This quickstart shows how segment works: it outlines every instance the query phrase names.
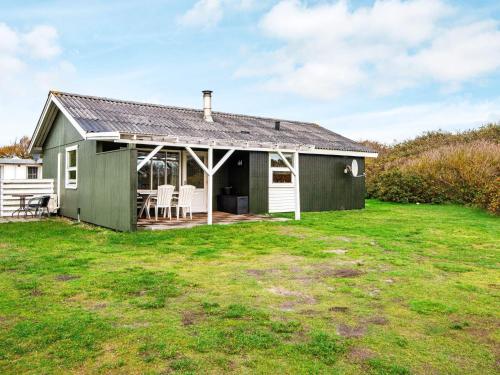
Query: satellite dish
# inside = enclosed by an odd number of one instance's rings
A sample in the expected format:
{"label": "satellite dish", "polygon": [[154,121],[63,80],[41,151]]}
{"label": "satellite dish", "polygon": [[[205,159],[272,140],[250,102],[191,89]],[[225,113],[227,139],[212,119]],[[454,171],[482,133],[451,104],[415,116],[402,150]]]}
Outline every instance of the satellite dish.
{"label": "satellite dish", "polygon": [[357,160],[353,159],[350,165],[346,165],[344,171],[345,174],[349,174],[353,177],[364,177],[365,175],[366,174],[358,175],[359,171],[359,168]]}
{"label": "satellite dish", "polygon": [[358,176],[358,164],[356,160],[354,159],[353,158],[351,165],[351,172],[354,178]]}

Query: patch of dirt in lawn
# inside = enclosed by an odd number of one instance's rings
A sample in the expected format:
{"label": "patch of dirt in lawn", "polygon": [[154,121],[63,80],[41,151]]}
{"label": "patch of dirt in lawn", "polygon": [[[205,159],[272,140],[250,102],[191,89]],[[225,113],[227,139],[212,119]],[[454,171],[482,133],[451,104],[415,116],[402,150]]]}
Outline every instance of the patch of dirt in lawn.
{"label": "patch of dirt in lawn", "polygon": [[296,291],[292,291],[281,287],[273,287],[266,289],[270,292],[277,295],[287,297],[295,297],[299,299],[302,303],[311,304],[312,304],[316,303],[316,299],[312,296],[301,292]]}
{"label": "patch of dirt in lawn", "polygon": [[[494,332],[497,332],[500,328],[500,319],[490,318],[484,318],[480,321],[468,321],[468,326],[463,328],[464,331],[475,337],[480,341],[484,343],[493,347],[497,347],[497,344],[493,336]],[[500,348],[499,353],[500,355]]]}
{"label": "patch of dirt in lawn", "polygon": [[334,307],[330,307],[329,310],[330,312],[334,312],[347,313],[349,310],[349,308],[345,306],[332,306]]}
{"label": "patch of dirt in lawn", "polygon": [[340,269],[334,270],[333,275],[334,276],[338,278],[350,278],[357,277],[363,274],[364,272],[360,270],[354,269],[350,269],[346,268],[344,269]]}
{"label": "patch of dirt in lawn", "polygon": [[370,359],[372,359],[377,356],[374,352],[369,349],[361,347],[355,347],[351,348],[348,354],[349,359],[357,363],[364,362]]}
{"label": "patch of dirt in lawn", "polygon": [[317,316],[321,313],[319,311],[310,309],[307,309],[305,310],[300,311],[301,316],[302,315],[311,316]]}
{"label": "patch of dirt in lawn", "polygon": [[325,279],[334,277],[337,278],[346,278],[359,276],[365,273],[365,272],[353,267],[359,267],[363,265],[363,260],[354,260],[339,260],[310,264],[301,268],[293,267],[289,268],[287,273],[280,276],[286,277],[290,280],[295,280],[303,283],[304,284],[309,284],[315,281],[322,281]]}
{"label": "patch of dirt in lawn", "polygon": [[108,306],[107,303],[101,302],[100,303],[96,303],[91,306],[90,308],[93,310],[100,310],[104,309]]}
{"label": "patch of dirt in lawn", "polygon": [[295,302],[291,301],[287,301],[283,303],[279,306],[279,308],[280,310],[290,312],[290,311],[294,311],[294,307],[298,304]]}
{"label": "patch of dirt in lawn", "polygon": [[269,275],[277,275],[281,274],[281,270],[277,269],[247,269],[246,272],[247,274],[256,278],[262,278]]}
{"label": "patch of dirt in lawn", "polygon": [[133,323],[120,325],[120,327],[124,328],[133,329],[146,328],[150,326],[151,324],[148,322],[135,322]]}
{"label": "patch of dirt in lawn", "polygon": [[80,276],[64,274],[60,274],[62,275],[58,275],[54,278],[58,281],[68,281],[80,278]]}
{"label": "patch of dirt in lawn", "polygon": [[44,293],[40,290],[36,288],[31,290],[30,295],[34,297],[42,296]]}
{"label": "patch of dirt in lawn", "polygon": [[358,338],[364,336],[366,332],[366,327],[361,325],[359,326],[349,326],[345,324],[339,324],[337,327],[337,333],[341,336],[348,338]]}
{"label": "patch of dirt in lawn", "polygon": [[350,278],[357,277],[363,274],[364,272],[360,270],[356,269],[348,268],[338,268],[320,267],[318,274],[318,278],[320,279],[329,277],[344,278]]}
{"label": "patch of dirt in lawn", "polygon": [[328,250],[324,250],[323,253],[336,254],[341,255],[346,253],[348,251],[344,249],[330,249]]}
{"label": "patch of dirt in lawn", "polygon": [[352,242],[352,239],[348,237],[342,236],[337,236],[339,237],[335,237],[335,239],[340,241],[347,242]]}
{"label": "patch of dirt in lawn", "polygon": [[377,325],[386,325],[390,322],[389,321],[386,317],[382,316],[374,316],[364,320],[368,323],[374,324]]}
{"label": "patch of dirt in lawn", "polygon": [[8,244],[4,243],[0,243],[0,249],[6,249],[8,246]]}
{"label": "patch of dirt in lawn", "polygon": [[196,311],[192,311],[188,310],[182,313],[181,321],[183,325],[184,326],[188,326],[193,325],[197,323],[205,317],[204,313]]}
{"label": "patch of dirt in lawn", "polygon": [[314,282],[316,278],[315,278],[311,276],[303,275],[296,275],[298,276],[294,276],[290,279],[292,279],[306,285],[308,285]]}

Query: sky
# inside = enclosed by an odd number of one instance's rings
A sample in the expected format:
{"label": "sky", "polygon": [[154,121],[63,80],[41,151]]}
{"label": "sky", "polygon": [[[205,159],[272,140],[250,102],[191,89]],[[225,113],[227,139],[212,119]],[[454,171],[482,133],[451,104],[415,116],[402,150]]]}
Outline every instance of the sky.
{"label": "sky", "polygon": [[50,89],[54,90],[202,109],[202,89],[213,89],[213,110],[314,122],[356,140],[370,139],[390,143],[410,138],[425,131],[441,129],[451,131],[473,128],[489,122],[500,122],[500,1],[494,0],[376,0],[341,1],[285,0],[136,0],[102,1],[33,0],[13,1],[0,0],[0,146],[33,132]]}

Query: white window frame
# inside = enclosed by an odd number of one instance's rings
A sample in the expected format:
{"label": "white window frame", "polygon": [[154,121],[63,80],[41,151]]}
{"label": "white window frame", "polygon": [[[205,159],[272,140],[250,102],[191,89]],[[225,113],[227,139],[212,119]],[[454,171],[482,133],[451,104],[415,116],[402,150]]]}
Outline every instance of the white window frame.
{"label": "white window frame", "polygon": [[[295,185],[295,177],[291,170],[287,167],[272,167],[271,164],[271,160],[272,160],[271,156],[274,154],[281,158],[281,156],[276,152],[270,152],[269,155],[269,159],[268,163],[269,169],[269,186],[272,187],[294,187]],[[273,172],[288,172],[291,174],[292,182],[290,183],[277,183],[273,182]],[[284,153],[285,156],[290,155],[294,155],[291,153]],[[292,157],[292,161],[290,164],[294,167],[293,163],[293,159]]]}
{"label": "white window frame", "polygon": [[[65,188],[68,189],[77,189],[78,183],[78,145],[74,145],[74,146],[67,147],[65,150]],[[69,167],[69,153],[72,151],[76,151],[76,166],[72,167]],[[69,179],[69,172],[70,172],[75,170],[76,174],[76,179],[72,180]]]}
{"label": "white window frame", "polygon": [[[168,156],[168,154],[175,153],[179,154],[179,187],[183,185],[182,181],[182,151],[177,149],[168,149],[166,150],[162,150],[157,153],[157,155],[160,154],[164,154],[165,158],[165,161]],[[150,171],[150,178],[149,189],[142,189],[145,190],[149,190],[152,188],[153,184],[153,176],[152,163],[150,166],[151,170]],[[150,152],[153,150],[146,148],[137,148],[138,151],[146,152]],[[165,175],[165,179],[164,184],[167,184],[167,179],[168,177],[166,172]],[[175,191],[177,192],[178,191],[177,186],[175,186]],[[154,157],[150,160],[151,161]],[[141,167],[144,168],[145,166]]]}
{"label": "white window frame", "polygon": [[[39,179],[40,177],[40,173],[39,166],[27,166],[26,169],[26,179]],[[32,178],[28,177],[30,176],[29,170],[30,172],[30,168],[35,168],[36,170],[36,178]]]}

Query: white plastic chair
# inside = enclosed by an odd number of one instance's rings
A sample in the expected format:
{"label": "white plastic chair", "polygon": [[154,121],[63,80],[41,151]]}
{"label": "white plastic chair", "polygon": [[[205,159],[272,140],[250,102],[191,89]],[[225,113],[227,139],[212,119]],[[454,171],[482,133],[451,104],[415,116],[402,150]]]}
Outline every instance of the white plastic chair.
{"label": "white plastic chair", "polygon": [[168,208],[168,217],[171,221],[171,214],[172,200],[175,187],[172,185],[160,185],[158,187],[157,196],[151,198],[151,202],[155,207],[155,218],[158,222],[158,214],[160,209],[163,209],[163,216],[165,219],[167,212]]}
{"label": "white plastic chair", "polygon": [[58,198],[57,194],[49,194],[51,198],[50,199],[48,205],[49,217],[51,213],[57,213],[58,208],[59,210],[59,205]]}
{"label": "white plastic chair", "polygon": [[179,210],[183,208],[183,216],[186,217],[186,211],[189,211],[190,218],[192,221],[192,203],[194,195],[195,186],[191,185],[184,185],[180,187],[178,201],[177,200],[176,212],[177,220],[179,220]]}

